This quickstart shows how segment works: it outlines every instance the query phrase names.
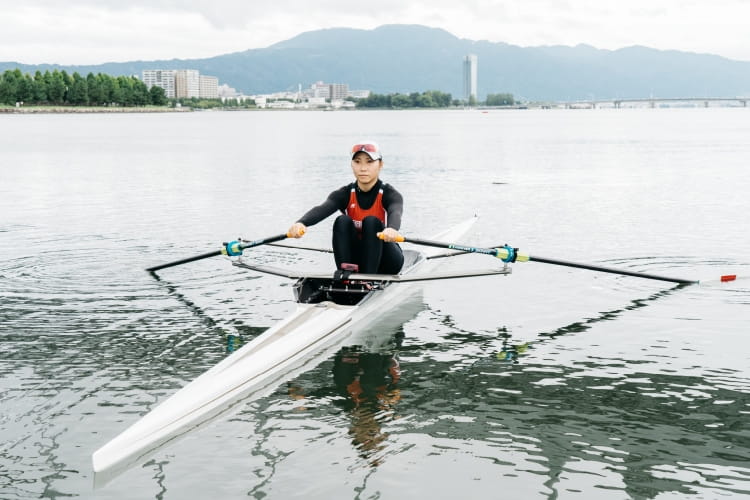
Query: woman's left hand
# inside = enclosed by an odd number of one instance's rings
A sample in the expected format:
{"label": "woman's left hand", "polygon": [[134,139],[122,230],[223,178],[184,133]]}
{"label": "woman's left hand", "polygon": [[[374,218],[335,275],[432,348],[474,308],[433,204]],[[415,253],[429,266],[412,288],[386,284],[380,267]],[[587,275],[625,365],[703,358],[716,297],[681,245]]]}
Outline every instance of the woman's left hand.
{"label": "woman's left hand", "polygon": [[383,241],[388,242],[392,242],[403,241],[403,237],[399,233],[398,231],[392,228],[385,228],[382,232],[383,238],[382,236]]}

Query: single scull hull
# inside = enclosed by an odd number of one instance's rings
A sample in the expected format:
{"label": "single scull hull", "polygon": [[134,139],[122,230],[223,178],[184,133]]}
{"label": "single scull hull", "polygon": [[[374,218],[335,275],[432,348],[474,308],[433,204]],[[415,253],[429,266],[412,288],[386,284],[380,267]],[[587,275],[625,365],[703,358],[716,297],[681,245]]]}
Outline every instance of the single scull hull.
{"label": "single scull hull", "polygon": [[[323,360],[320,354],[341,344],[357,329],[362,329],[377,322],[385,311],[398,305],[414,285],[400,282],[369,293],[357,305],[341,305],[326,301],[315,304],[298,304],[293,314],[275,325],[181,389],[94,453],[92,459],[97,483],[101,484],[125,469],[146,459],[153,451],[229,409],[236,403],[251,397],[257,398],[270,393],[293,373],[310,369]],[[406,251],[411,262],[405,273],[427,270],[437,264],[412,251]],[[466,233],[475,220],[471,219],[435,237],[456,240]],[[428,249],[427,253],[437,253],[437,249]]]}

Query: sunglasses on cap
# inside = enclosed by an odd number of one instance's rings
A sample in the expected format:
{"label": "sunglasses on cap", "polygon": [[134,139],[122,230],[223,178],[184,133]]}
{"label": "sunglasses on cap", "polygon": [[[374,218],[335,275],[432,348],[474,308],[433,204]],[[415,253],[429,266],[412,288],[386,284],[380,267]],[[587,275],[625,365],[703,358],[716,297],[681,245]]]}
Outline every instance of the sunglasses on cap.
{"label": "sunglasses on cap", "polygon": [[363,151],[370,153],[379,153],[377,148],[374,144],[368,143],[362,144],[355,144],[352,148],[351,153],[355,153]]}

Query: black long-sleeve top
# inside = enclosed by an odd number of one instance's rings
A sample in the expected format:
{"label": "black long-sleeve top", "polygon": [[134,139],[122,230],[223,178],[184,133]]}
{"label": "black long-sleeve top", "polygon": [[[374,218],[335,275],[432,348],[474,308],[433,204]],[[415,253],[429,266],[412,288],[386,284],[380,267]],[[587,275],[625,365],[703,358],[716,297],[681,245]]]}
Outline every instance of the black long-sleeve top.
{"label": "black long-sleeve top", "polygon": [[364,209],[370,208],[374,203],[380,189],[383,188],[383,205],[387,214],[387,226],[396,230],[400,230],[403,207],[403,199],[401,194],[389,184],[379,181],[367,192],[361,190],[355,182],[344,186],[330,193],[327,199],[321,204],[313,208],[303,215],[298,221],[306,226],[315,225],[337,211],[345,212],[352,187],[354,187],[359,206]]}

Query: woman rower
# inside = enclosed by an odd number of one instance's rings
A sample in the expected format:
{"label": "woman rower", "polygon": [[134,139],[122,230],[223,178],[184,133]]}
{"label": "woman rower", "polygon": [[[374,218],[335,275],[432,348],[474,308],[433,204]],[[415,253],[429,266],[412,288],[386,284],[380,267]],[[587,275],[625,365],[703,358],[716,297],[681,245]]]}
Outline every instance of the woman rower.
{"label": "woman rower", "polygon": [[[403,197],[397,190],[379,178],[383,165],[382,155],[377,144],[372,141],[361,141],[351,148],[351,168],[356,180],[330,193],[324,202],[308,211],[289,228],[288,235],[299,239],[305,232],[307,226],[315,225],[337,211],[341,212],[333,224],[332,242],[337,269],[365,273],[397,274],[400,270],[404,260],[402,251],[397,242],[403,208]],[[382,240],[377,236],[382,232]]]}

